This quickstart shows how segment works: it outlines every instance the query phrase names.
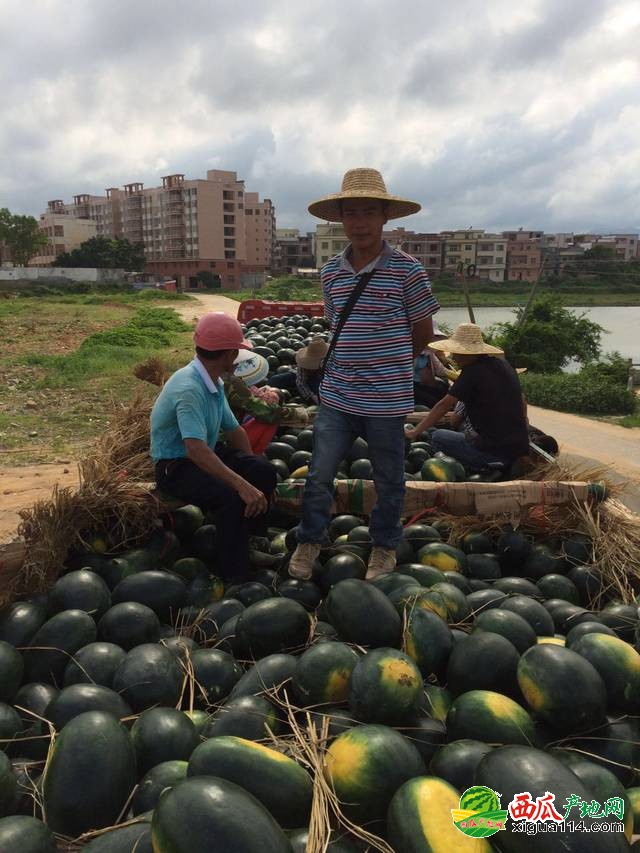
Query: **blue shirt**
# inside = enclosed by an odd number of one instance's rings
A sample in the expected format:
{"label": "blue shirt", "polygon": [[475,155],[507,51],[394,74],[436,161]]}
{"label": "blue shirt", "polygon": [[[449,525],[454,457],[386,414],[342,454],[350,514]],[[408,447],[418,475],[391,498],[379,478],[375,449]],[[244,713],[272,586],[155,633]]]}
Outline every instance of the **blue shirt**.
{"label": "blue shirt", "polygon": [[187,457],[184,439],[191,438],[206,442],[210,448],[214,449],[221,431],[230,431],[238,427],[238,422],[231,410],[225,396],[223,382],[214,383],[197,357],[188,365],[175,372],[165,384],[155,402],[151,414],[151,456],[154,461]]}
{"label": "blue shirt", "polygon": [[335,331],[339,316],[360,275],[369,268],[377,270],[367,284],[344,327],[325,372],[320,389],[321,401],[331,407],[359,415],[388,417],[402,415],[414,410],[412,325],[438,312],[439,306],[433,295],[426,271],[416,259],[402,251],[393,249],[385,242],[380,256],[366,268],[355,273],[350,262],[350,247],[327,263],[321,272],[326,317]]}

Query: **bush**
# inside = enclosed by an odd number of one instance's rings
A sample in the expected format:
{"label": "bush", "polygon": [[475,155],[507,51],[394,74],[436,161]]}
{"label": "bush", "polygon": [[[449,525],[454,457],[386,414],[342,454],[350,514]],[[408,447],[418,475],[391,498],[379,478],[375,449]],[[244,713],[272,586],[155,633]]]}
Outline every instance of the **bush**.
{"label": "bush", "polygon": [[622,385],[616,383],[606,376],[599,375],[592,370],[588,369],[576,374],[525,374],[520,377],[522,387],[529,403],[541,407],[560,411],[583,414],[604,415],[613,415],[632,414],[637,410],[637,397]]}

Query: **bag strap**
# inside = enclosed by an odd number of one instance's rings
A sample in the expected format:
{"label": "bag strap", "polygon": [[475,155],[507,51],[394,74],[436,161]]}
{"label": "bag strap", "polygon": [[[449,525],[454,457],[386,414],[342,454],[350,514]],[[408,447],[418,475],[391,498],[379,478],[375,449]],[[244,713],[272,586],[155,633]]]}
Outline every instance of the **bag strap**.
{"label": "bag strap", "polygon": [[322,362],[320,369],[320,381],[323,380],[326,368],[333,353],[341,333],[354,307],[368,283],[378,270],[374,269],[360,276],[357,284],[352,291],[339,316],[338,322],[326,355]]}

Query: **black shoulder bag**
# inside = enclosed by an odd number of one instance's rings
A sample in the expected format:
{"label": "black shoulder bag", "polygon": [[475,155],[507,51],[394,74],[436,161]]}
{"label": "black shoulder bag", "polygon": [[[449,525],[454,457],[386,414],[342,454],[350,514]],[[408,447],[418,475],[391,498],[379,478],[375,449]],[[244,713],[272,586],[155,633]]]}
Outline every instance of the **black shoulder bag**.
{"label": "black shoulder bag", "polygon": [[333,353],[340,334],[350,315],[356,303],[360,297],[368,283],[374,275],[376,271],[375,269],[361,275],[357,284],[353,290],[340,314],[336,328],[331,340],[327,353],[322,362],[319,370],[321,383],[324,378],[326,368]]}

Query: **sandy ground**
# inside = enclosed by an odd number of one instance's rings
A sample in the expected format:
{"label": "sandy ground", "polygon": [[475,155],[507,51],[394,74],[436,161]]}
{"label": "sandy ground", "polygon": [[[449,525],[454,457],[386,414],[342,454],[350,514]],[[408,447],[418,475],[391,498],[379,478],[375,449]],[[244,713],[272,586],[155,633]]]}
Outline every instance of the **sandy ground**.
{"label": "sandy ground", "polygon": [[[572,463],[587,467],[604,466],[610,469],[610,478],[615,482],[628,484],[623,497],[624,502],[633,510],[640,513],[640,430],[625,428],[572,415],[537,408],[530,405],[529,416],[532,423],[558,440],[563,455]],[[31,506],[37,500],[49,498],[54,485],[73,486],[77,484],[77,470],[74,463],[0,468],[0,542],[9,541],[15,533],[19,521],[18,510]],[[208,311],[223,311],[236,317],[239,303],[224,296],[202,295],[195,301],[176,304],[176,310],[188,322]]]}

